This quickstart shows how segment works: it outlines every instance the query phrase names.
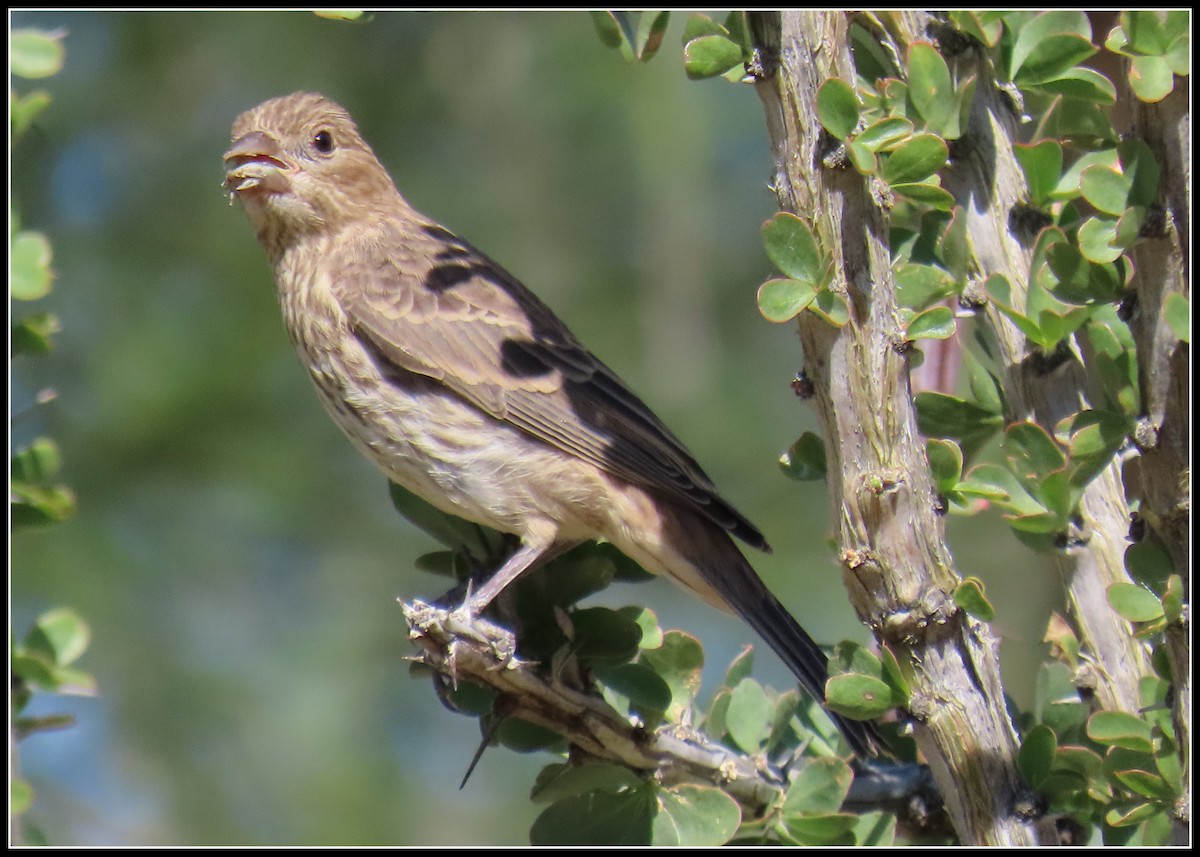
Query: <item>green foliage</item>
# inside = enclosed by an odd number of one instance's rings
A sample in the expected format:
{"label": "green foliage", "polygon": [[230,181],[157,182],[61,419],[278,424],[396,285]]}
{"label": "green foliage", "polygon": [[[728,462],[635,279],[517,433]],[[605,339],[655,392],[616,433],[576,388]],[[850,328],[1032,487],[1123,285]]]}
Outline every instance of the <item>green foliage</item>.
{"label": "green foliage", "polygon": [[591,15],[598,34],[604,44],[618,49],[627,62],[649,62],[660,48],[669,18],[669,12],[660,11],[631,12],[627,11],[592,11]]}
{"label": "green foliage", "polygon": [[1128,77],[1131,88],[1141,101],[1155,102],[1165,98],[1174,88],[1176,76],[1185,77],[1190,75],[1190,13],[1185,10],[1128,10],[1121,12],[1119,23],[1109,34],[1105,42],[1106,49],[1130,58]]}
{"label": "green foliage", "polygon": [[689,79],[701,79],[720,76],[732,81],[740,81],[744,75],[744,66],[751,61],[752,53],[745,12],[733,10],[721,25],[706,15],[695,13],[689,16],[682,36],[684,69]]}
{"label": "green foliage", "polygon": [[[93,695],[97,691],[94,678],[74,665],[85,652],[91,639],[88,624],[73,610],[59,606],[42,613],[21,641],[14,640],[10,652],[10,716],[14,739],[39,731],[59,729],[72,724],[71,717],[60,715],[28,717],[25,711],[34,693]],[[11,456],[10,483],[10,525],[13,529],[65,522],[75,514],[75,493],[57,481],[62,465],[57,443],[46,437],[36,437],[30,444],[16,446]],[[12,212],[10,236],[10,297],[27,303],[47,297],[53,287],[52,247],[44,234],[19,228],[16,212]],[[43,78],[56,74],[64,64],[63,34],[26,29],[9,32],[11,73],[22,78]],[[39,311],[13,321],[11,332],[12,355],[41,355],[52,350],[52,335],[60,329],[56,316]],[[16,142],[51,100],[43,90],[20,96],[13,90],[10,99],[11,142]],[[20,778],[14,766],[10,792],[10,818],[16,818],[29,810],[34,797],[32,788]],[[13,829],[35,840],[41,835],[17,825]],[[38,403],[53,401],[53,393],[39,394]]]}

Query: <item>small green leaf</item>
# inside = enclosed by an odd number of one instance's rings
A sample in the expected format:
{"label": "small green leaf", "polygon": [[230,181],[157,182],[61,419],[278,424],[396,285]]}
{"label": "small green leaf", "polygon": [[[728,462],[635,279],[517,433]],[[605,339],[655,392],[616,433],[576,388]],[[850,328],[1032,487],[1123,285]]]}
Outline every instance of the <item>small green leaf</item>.
{"label": "small green leaf", "polygon": [[1138,56],[1131,60],[1129,79],[1131,87],[1139,99],[1145,102],[1152,103],[1160,101],[1170,93],[1174,84],[1173,71],[1166,59],[1156,56]]}
{"label": "small green leaf", "polygon": [[1156,774],[1135,769],[1126,771],[1118,771],[1114,772],[1116,779],[1132,791],[1145,797],[1166,802],[1173,802],[1178,796],[1175,791],[1164,779]]}
{"label": "small green leaf", "polygon": [[1174,335],[1182,342],[1190,344],[1190,330],[1191,326],[1190,301],[1187,295],[1178,292],[1168,295],[1163,304],[1163,316]]}
{"label": "small green leaf", "polygon": [[52,350],[52,336],[61,330],[57,316],[47,313],[36,313],[22,319],[11,328],[11,351],[14,356],[20,354],[45,354]]}
{"label": "small green leaf", "polygon": [[823,440],[812,432],[804,432],[779,460],[780,467],[786,475],[799,481],[815,481],[824,479],[827,472],[826,452]]}
{"label": "small green leaf", "polygon": [[1106,593],[1109,603],[1122,618],[1132,622],[1148,622],[1162,618],[1164,612],[1161,600],[1150,590],[1136,584],[1119,582],[1111,584],[1107,589]]}
{"label": "small green leaf", "polygon": [[846,143],[846,151],[853,166],[861,175],[873,175],[878,169],[878,159],[872,150],[857,139],[852,139]]}
{"label": "small green leaf", "polygon": [[669,11],[661,10],[643,11],[638,23],[636,49],[636,57],[643,62],[648,62],[657,52],[661,46],[666,29],[669,22]]}
{"label": "small green leaf", "polygon": [[867,720],[880,717],[894,706],[893,695],[890,686],[881,679],[857,673],[845,673],[840,675],[833,676],[826,682],[826,696],[829,709],[852,719]]}
{"label": "small green leaf", "polygon": [[1080,177],[1080,190],[1085,199],[1100,211],[1118,216],[1125,210],[1131,187],[1131,180],[1121,172],[1099,165],[1094,165],[1083,171]]}
{"label": "small green leaf", "polygon": [[22,231],[12,238],[10,249],[10,296],[16,299],[29,301],[44,297],[50,291],[52,276],[50,268],[52,253],[49,241],[40,232]]}
{"label": "small green leaf", "polygon": [[829,813],[817,815],[797,815],[785,816],[783,822],[788,834],[800,844],[817,846],[826,845],[843,846],[853,844],[848,835],[858,822],[858,816],[850,813]]}
{"label": "small green leaf", "polygon": [[789,786],[782,808],[784,816],[803,816],[822,815],[839,812],[854,778],[850,767],[840,759],[832,757],[819,757],[808,761],[801,769]]}
{"label": "small green leaf", "polygon": [[845,300],[841,295],[828,289],[822,289],[817,295],[816,300],[809,306],[809,310],[815,313],[827,323],[834,327],[839,328],[846,324],[849,319],[849,309]]}
{"label": "small green leaf", "polygon": [[912,318],[907,326],[905,338],[908,342],[923,338],[938,339],[943,340],[953,336],[956,330],[956,324],[953,311],[946,306],[938,306],[924,311]]}
{"label": "small green leaf", "polygon": [[579,656],[590,661],[600,661],[610,664],[628,661],[638,653],[641,636],[641,628],[627,616],[607,607],[593,607],[573,610],[570,616],[574,629],[574,643]]}
{"label": "small green leaf", "polygon": [[1010,59],[1010,79],[1014,79],[1031,54],[1049,39],[1056,35],[1075,35],[1089,40],[1091,36],[1091,29],[1087,18],[1082,12],[1071,10],[1053,10],[1034,15],[1018,27]]}
{"label": "small green leaf", "polygon": [[914,136],[890,154],[884,163],[881,176],[889,185],[915,183],[934,175],[945,163],[948,156],[948,148],[942,139],[932,134],[923,134]]}
{"label": "small green leaf", "polygon": [[34,121],[51,103],[51,96],[45,90],[38,90],[18,96],[10,92],[10,121],[11,135],[14,140],[19,137],[32,125]]}
{"label": "small green leaf", "polygon": [[1092,715],[1087,721],[1087,735],[1094,741],[1105,746],[1118,747],[1150,754],[1154,750],[1149,723],[1133,714],[1120,711],[1100,711]]}
{"label": "small green leaf", "polygon": [[648,724],[661,718],[662,714],[668,710],[672,701],[671,690],[663,679],[649,667],[639,663],[624,663],[613,666],[595,668],[596,676],[602,684],[629,700],[631,709],[640,713]]}
{"label": "small green leaf", "polygon": [[32,29],[10,31],[10,68],[13,74],[26,78],[41,78],[51,76],[59,72],[63,66],[64,52],[61,33],[49,33]]}
{"label": "small green leaf", "polygon": [[1122,172],[1129,187],[1127,205],[1146,206],[1157,202],[1161,173],[1160,168],[1152,151],[1144,141],[1135,138],[1121,142],[1117,148]]}
{"label": "small green leaf", "polygon": [[948,66],[936,48],[929,43],[915,42],[909,46],[908,61],[908,77],[909,97],[928,128],[936,133],[943,133],[946,127],[957,114],[958,107]]}
{"label": "small green leaf", "polygon": [[828,260],[821,250],[809,225],[799,217],[787,212],[779,212],[765,222],[761,230],[764,246],[769,258],[787,277],[809,284],[818,289],[824,280]]}
{"label": "small green leaf", "polygon": [[1013,79],[1018,85],[1028,87],[1055,80],[1070,72],[1077,66],[1097,52],[1087,37],[1064,33],[1049,36],[1040,42],[1024,62]]}
{"label": "small green leaf", "polygon": [[836,139],[844,140],[850,136],[858,125],[860,107],[858,99],[853,89],[841,79],[828,79],[818,89],[816,102],[818,118],[824,128]]}
{"label": "small green leaf", "polygon": [[655,787],[644,784],[639,787],[618,792],[595,791],[562,799],[553,803],[542,812],[534,822],[529,833],[531,846],[645,846],[651,844],[653,820],[659,808]]}
{"label": "small green leaf", "polygon": [[1170,575],[1176,572],[1169,554],[1154,538],[1146,538],[1129,547],[1125,555],[1125,564],[1131,578],[1149,587],[1154,591],[1162,591]]}
{"label": "small green leaf", "polygon": [[963,455],[959,446],[952,441],[933,438],[926,441],[926,451],[936,489],[940,494],[947,495],[954,490],[962,475]]}
{"label": "small green leaf", "polygon": [[33,788],[26,781],[16,778],[10,778],[10,818],[15,818],[28,810],[33,801],[34,795]]}
{"label": "small green leaf", "polygon": [[917,182],[913,183],[903,183],[891,185],[891,189],[896,195],[919,205],[928,206],[939,211],[951,211],[955,204],[955,199],[948,191],[936,185],[926,182]]}
{"label": "small green leaf", "polygon": [[562,744],[563,740],[558,734],[549,729],[522,719],[516,716],[504,718],[496,729],[495,738],[502,746],[519,753],[535,752],[552,748]]}
{"label": "small green leaf", "polygon": [[568,797],[595,792],[618,793],[639,788],[642,782],[632,770],[621,765],[600,763],[549,765],[539,776],[530,798],[536,803],[548,803]]}
{"label": "small green leaf", "polygon": [[1054,471],[1061,469],[1066,463],[1066,458],[1061,448],[1040,425],[1027,421],[1011,424],[1005,431],[1004,446],[1012,468],[1019,478],[1026,481],[1042,479]]}
{"label": "small green leaf", "polygon": [[773,708],[762,687],[752,679],[745,678],[732,691],[729,705],[725,715],[727,729],[736,744],[745,752],[753,754],[760,750],[770,733]]}
{"label": "small green leaf", "polygon": [[1037,725],[1027,733],[1022,743],[1017,760],[1018,769],[1032,788],[1039,789],[1049,775],[1055,764],[1057,752],[1057,740],[1053,730],[1044,725]]}
{"label": "small green leaf", "polygon": [[684,48],[684,65],[686,74],[689,79],[703,79],[718,76],[729,71],[744,61],[744,52],[740,45],[721,35],[707,35],[691,40]]}
{"label": "small green leaf", "polygon": [[1092,217],[1083,223],[1078,231],[1079,250],[1085,258],[1094,263],[1103,264],[1113,262],[1122,255],[1123,247],[1117,236],[1117,221],[1100,217]]}
{"label": "small green leaf", "polygon": [[1110,809],[1105,813],[1104,822],[1111,827],[1119,828],[1133,826],[1146,821],[1160,812],[1158,807],[1150,803],[1142,803],[1135,805],[1132,809],[1116,808]]}
{"label": "small green leaf", "polygon": [[769,280],[761,285],[758,292],[758,304],[760,312],[766,320],[776,323],[785,323],[794,318],[806,309],[816,298],[817,290],[814,284],[796,279],[777,278]]}
{"label": "small green leaf", "polygon": [[1000,415],[960,398],[936,392],[921,392],[915,397],[919,431],[926,437],[948,438],[958,441],[964,448],[964,454],[968,454],[968,449],[976,448],[993,436],[1003,424],[1003,419]]}
{"label": "small green leaf", "polygon": [[25,638],[24,647],[27,651],[44,655],[56,666],[66,666],[77,660],[87,649],[90,639],[90,630],[86,622],[74,611],[68,608],[54,608],[41,615]]}
{"label": "small green leaf", "polygon": [[671,788],[658,790],[658,810],[653,819],[652,845],[657,846],[703,848],[723,845],[735,836],[741,821],[741,811],[736,801],[722,790],[712,786],[693,784],[680,784]]}
{"label": "small green leaf", "polygon": [[854,139],[872,152],[888,152],[912,136],[914,128],[912,122],[902,117],[888,116],[871,123],[860,133]]}
{"label": "small green leaf", "polygon": [[957,586],[954,593],[954,601],[956,605],[978,620],[985,622],[990,622],[994,620],[994,608],[986,597],[982,581],[973,577],[968,577]]}
{"label": "small green leaf", "polygon": [[1171,623],[1180,623],[1183,617],[1184,609],[1184,592],[1181,575],[1173,574],[1168,577],[1162,600],[1163,613],[1167,621]]}
{"label": "small green leaf", "polygon": [[704,659],[703,651],[697,639],[681,631],[671,630],[663,634],[663,644],[658,649],[642,651],[639,661],[649,666],[665,680],[672,693],[672,703],[667,712],[668,719],[679,720],[692,705],[700,688]]}
{"label": "small green leaf", "polygon": [[900,266],[895,272],[896,294],[897,303],[901,306],[920,311],[939,303],[954,293],[955,285],[954,279],[944,270],[935,266],[909,262]]}
{"label": "small green leaf", "polygon": [[1107,149],[1099,151],[1090,152],[1082,156],[1069,166],[1060,179],[1052,195],[1055,200],[1068,200],[1077,197],[1080,193],[1080,184],[1082,172],[1092,166],[1098,164],[1114,169],[1119,168],[1119,157],[1116,149]]}

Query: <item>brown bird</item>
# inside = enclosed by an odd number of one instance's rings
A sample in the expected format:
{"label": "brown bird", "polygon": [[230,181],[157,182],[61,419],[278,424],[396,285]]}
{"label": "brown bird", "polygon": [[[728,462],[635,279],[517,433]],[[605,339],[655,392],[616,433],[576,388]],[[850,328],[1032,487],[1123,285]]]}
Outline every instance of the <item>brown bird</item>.
{"label": "brown bird", "polygon": [[[461,609],[477,615],[522,572],[579,542],[604,538],[652,573],[664,574],[715,607],[737,614],[763,637],[816,699],[823,700],[827,657],[762,583],[731,537],[768,552],[763,535],[725,500],[685,447],[606,365],[602,364],[535,295],[491,259],[408,205],[344,108],[316,93],[297,93],[268,101],[238,116],[224,160],[227,190],[242,203],[272,264],[286,327],[330,414],[354,444],[390,478],[445,512],[518,536],[521,545]],[[832,715],[857,754],[873,753],[876,733],[869,724]]]}

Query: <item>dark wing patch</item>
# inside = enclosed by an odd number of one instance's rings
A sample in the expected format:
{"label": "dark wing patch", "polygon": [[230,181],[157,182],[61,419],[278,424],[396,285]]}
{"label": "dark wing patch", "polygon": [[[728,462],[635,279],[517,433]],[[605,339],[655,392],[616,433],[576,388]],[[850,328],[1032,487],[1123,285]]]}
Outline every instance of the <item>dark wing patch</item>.
{"label": "dark wing patch", "polygon": [[756,548],[770,550],[760,532],[716,493],[715,486],[675,436],[657,418],[612,371],[591,354],[535,295],[485,256],[440,227],[428,226],[422,236],[398,235],[384,246],[403,248],[387,258],[376,258],[340,272],[334,287],[357,332],[379,358],[402,369],[432,378],[493,416],[618,477],[684,503]]}

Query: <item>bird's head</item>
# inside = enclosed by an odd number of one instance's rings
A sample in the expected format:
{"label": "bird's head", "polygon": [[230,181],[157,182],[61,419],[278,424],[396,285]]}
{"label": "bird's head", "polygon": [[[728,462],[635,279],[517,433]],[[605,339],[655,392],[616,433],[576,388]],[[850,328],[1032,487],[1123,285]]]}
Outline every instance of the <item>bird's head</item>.
{"label": "bird's head", "polygon": [[230,147],[224,156],[225,186],[232,199],[239,198],[264,242],[317,230],[335,230],[348,221],[375,217],[399,196],[391,179],[361,135],[349,114],[339,105],[319,94],[302,92],[271,99],[240,115],[233,125]]}

